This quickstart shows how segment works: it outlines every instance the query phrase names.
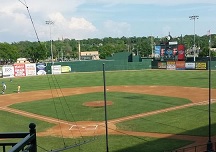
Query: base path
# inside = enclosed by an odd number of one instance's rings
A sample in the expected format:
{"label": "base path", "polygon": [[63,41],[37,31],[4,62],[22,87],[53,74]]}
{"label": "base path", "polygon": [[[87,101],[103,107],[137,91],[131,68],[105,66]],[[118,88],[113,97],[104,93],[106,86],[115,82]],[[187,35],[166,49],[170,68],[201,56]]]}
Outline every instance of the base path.
{"label": "base path", "polygon": [[[49,90],[45,90],[26,92],[19,93],[13,94],[6,94],[1,96],[0,103],[0,110],[6,111],[17,114],[32,118],[42,120],[50,123],[57,124],[51,128],[44,132],[36,133],[40,136],[45,136],[47,135],[52,136],[69,137],[88,136],[92,136],[105,134],[105,122],[92,122],[94,121],[86,122],[87,121],[79,122],[69,122],[62,120],[57,119],[34,114],[10,108],[8,106],[12,104],[52,98],[66,96],[81,94],[97,92],[103,92],[103,86],[97,86],[93,87],[69,88]],[[208,99],[209,92],[208,88],[185,87],[165,86],[107,86],[107,92],[125,92],[145,94],[165,96],[174,97],[184,98],[189,99],[192,103],[182,106],[178,106],[161,110],[144,113],[139,114],[108,121],[109,134],[124,134],[136,136],[143,136],[161,138],[167,138],[180,139],[194,141],[194,145],[200,144],[207,143],[207,137],[190,136],[184,135],[161,134],[157,133],[137,132],[128,131],[124,130],[118,130],[115,125],[116,123],[147,116],[178,109],[196,105],[199,104],[208,104],[209,97]],[[211,90],[212,98],[213,103],[216,98],[216,89]],[[215,141],[216,137],[211,138]]]}

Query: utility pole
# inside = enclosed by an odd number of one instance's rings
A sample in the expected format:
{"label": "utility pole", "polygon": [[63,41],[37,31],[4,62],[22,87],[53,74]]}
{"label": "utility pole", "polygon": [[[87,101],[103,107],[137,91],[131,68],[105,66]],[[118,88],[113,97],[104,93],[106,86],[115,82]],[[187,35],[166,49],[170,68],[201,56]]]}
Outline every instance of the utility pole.
{"label": "utility pole", "polygon": [[52,66],[54,63],[53,56],[52,43],[52,37],[51,32],[52,34],[51,29],[51,25],[55,24],[54,23],[53,21],[49,20],[44,22],[48,25],[49,25],[50,33],[50,45],[51,49],[50,47],[51,56]]}
{"label": "utility pole", "polygon": [[198,17],[200,16],[194,15],[193,16],[189,16],[190,20],[194,20],[194,42],[193,47],[194,59],[195,62],[195,52],[196,48],[195,35],[196,35],[195,32],[195,20],[200,18]]}

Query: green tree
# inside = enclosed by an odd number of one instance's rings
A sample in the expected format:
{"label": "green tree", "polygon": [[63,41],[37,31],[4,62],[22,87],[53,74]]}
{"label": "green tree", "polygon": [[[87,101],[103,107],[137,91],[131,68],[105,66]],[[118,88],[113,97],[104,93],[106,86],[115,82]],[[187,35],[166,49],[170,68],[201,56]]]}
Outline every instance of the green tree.
{"label": "green tree", "polygon": [[16,62],[16,60],[18,57],[18,52],[17,47],[8,43],[0,43],[0,59],[2,62],[2,64],[12,63]]}
{"label": "green tree", "polygon": [[45,43],[32,42],[31,44],[27,49],[28,54],[27,58],[31,59],[33,63],[34,62],[40,62],[38,61],[43,60],[47,58],[47,54],[48,54],[45,48]]}

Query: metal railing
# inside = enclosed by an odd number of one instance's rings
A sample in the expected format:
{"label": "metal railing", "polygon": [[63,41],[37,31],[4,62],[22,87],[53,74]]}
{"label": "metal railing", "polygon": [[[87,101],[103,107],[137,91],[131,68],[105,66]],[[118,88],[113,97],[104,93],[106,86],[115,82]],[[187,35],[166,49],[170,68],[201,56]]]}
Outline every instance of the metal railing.
{"label": "metal railing", "polygon": [[11,142],[0,143],[0,147],[2,147],[3,151],[4,152],[6,152],[7,147],[11,147],[8,152],[21,152],[19,151],[26,152],[37,152],[36,139],[36,125],[34,123],[30,123],[29,126],[29,132],[25,133],[17,132],[19,133],[11,133],[13,132],[7,133],[0,133],[0,139],[8,139],[23,138],[22,140],[17,143]]}

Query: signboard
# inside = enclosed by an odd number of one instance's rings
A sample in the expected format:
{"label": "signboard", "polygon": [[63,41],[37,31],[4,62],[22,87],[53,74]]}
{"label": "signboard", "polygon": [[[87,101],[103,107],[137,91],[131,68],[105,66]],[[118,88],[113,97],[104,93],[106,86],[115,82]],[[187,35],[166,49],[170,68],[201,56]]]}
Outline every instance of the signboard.
{"label": "signboard", "polygon": [[36,66],[36,74],[39,75],[46,75],[46,64],[44,63],[37,63]]}
{"label": "signboard", "polygon": [[36,64],[34,63],[30,64],[32,63],[28,64],[25,64],[26,76],[35,76],[36,74]]}
{"label": "signboard", "polygon": [[189,70],[194,70],[195,68],[195,63],[191,62],[186,62],[185,64],[185,68]]}
{"label": "signboard", "polygon": [[177,45],[173,45],[175,44],[171,45],[162,45],[161,48],[160,52],[161,60],[167,60],[165,61],[170,60],[174,60],[175,61],[177,57]]}
{"label": "signboard", "polygon": [[3,78],[12,77],[14,77],[14,69],[13,65],[3,65],[2,70],[3,74]]}
{"label": "signboard", "polygon": [[66,73],[71,72],[71,67],[69,66],[61,66],[61,71],[62,73]]}
{"label": "signboard", "polygon": [[176,61],[176,70],[185,70],[185,61]]}
{"label": "signboard", "polygon": [[176,68],[176,66],[175,61],[167,61],[167,70],[175,70]]}
{"label": "signboard", "polygon": [[52,74],[61,74],[61,65],[52,65],[51,68]]}
{"label": "signboard", "polygon": [[207,68],[207,63],[205,62],[196,62],[196,69],[202,70],[206,70]]}
{"label": "signboard", "polygon": [[3,73],[2,66],[0,66],[0,78],[2,78],[3,77]]}
{"label": "signboard", "polygon": [[155,58],[158,59],[160,58],[160,54],[161,46],[155,46],[155,50],[154,55],[155,53]]}
{"label": "signboard", "polygon": [[166,69],[167,66],[166,62],[158,62],[158,69]]}
{"label": "signboard", "polygon": [[14,64],[14,76],[17,77],[25,76],[26,75],[25,70],[25,64]]}
{"label": "signboard", "polygon": [[177,49],[178,51],[178,60],[181,61],[185,60],[185,49],[184,45],[180,44],[179,44]]}

